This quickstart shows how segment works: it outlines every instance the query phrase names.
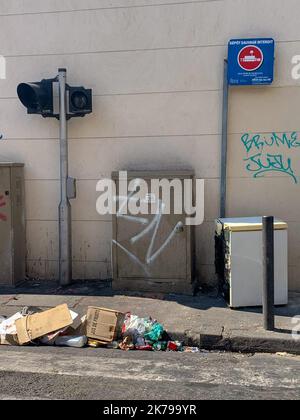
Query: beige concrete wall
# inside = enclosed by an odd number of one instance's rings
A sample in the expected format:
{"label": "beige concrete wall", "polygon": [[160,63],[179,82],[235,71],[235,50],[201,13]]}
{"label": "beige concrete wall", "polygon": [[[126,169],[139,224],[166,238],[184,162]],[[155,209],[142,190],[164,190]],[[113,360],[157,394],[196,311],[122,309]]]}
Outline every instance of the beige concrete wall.
{"label": "beige concrete wall", "polygon": [[[206,178],[205,223],[197,229],[197,264],[204,282],[214,283],[214,219],[218,216],[222,85],[222,64],[229,38],[271,36],[276,39],[276,80],[273,86],[258,88],[232,88],[230,101],[229,172],[228,216],[260,215],[271,213],[288,221],[290,225],[289,253],[290,288],[300,290],[300,179],[297,185],[290,175],[270,173],[256,180],[246,168],[247,153],[241,141],[241,135],[259,133],[269,139],[272,132],[281,133],[300,132],[299,115],[300,83],[291,79],[291,57],[300,53],[299,0],[215,0],[205,1],[163,0],[84,0],[0,0],[0,53],[7,58],[7,80],[0,80],[0,131],[5,138],[0,143],[0,158],[24,161],[26,165],[26,202],[29,275],[45,278],[57,278],[58,260],[57,208],[59,200],[59,150],[57,138],[57,122],[27,115],[16,97],[16,85],[22,81],[32,81],[55,76],[58,67],[66,66],[69,71],[69,84],[91,86],[95,92],[93,116],[70,121],[70,174],[78,179],[78,198],[73,203],[74,274],[76,278],[108,278],[111,274],[110,260],[111,219],[96,214],[96,181],[118,169],[194,169],[198,177]],[[283,147],[265,150],[281,154],[284,159],[291,158],[295,175],[300,177],[300,149]]]}

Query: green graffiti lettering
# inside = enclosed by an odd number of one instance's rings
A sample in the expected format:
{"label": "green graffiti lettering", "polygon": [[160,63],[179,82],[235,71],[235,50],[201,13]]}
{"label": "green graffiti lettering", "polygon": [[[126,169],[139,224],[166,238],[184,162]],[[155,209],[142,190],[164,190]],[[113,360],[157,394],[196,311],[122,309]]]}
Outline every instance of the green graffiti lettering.
{"label": "green graffiti lettering", "polygon": [[297,185],[298,179],[295,174],[292,166],[292,161],[290,157],[285,157],[283,153],[273,154],[267,152],[267,148],[278,148],[282,149],[284,148],[290,150],[300,147],[300,142],[297,132],[285,133],[279,133],[273,132],[268,134],[254,134],[246,133],[241,136],[241,141],[246,151],[247,157],[243,160],[247,163],[246,170],[252,173],[254,178],[262,177],[264,174],[272,172],[278,172],[286,174],[292,178]]}
{"label": "green graffiti lettering", "polygon": [[277,155],[268,154],[264,155],[261,153],[252,156],[244,159],[245,162],[250,162],[246,165],[246,169],[250,172],[253,172],[255,178],[261,177],[265,174],[271,172],[281,172],[291,177],[297,185],[298,181],[296,177],[292,168],[292,163],[290,158],[285,160],[283,156],[279,154]]}

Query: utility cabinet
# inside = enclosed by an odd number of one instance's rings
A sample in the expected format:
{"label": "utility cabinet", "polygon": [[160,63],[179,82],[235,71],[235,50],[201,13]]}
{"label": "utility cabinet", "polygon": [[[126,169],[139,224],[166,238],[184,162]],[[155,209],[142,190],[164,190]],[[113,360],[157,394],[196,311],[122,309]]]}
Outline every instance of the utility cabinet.
{"label": "utility cabinet", "polygon": [[[155,179],[171,181],[175,179],[180,182],[184,192],[184,180],[188,179],[194,182],[194,173],[189,171],[179,172],[127,172],[128,183],[141,179],[147,183],[147,191],[141,194],[142,199],[149,205],[149,214],[128,215],[116,214],[113,218],[113,241],[112,245],[113,261],[113,290],[127,290],[132,291],[193,294],[194,270],[194,227],[186,225],[186,213],[174,214],[174,196],[170,195],[171,201],[170,214],[159,215],[159,209],[155,214],[151,214],[150,205],[163,204],[164,197],[161,189],[158,196],[152,193],[151,180]],[[119,179],[119,173],[113,173],[112,177],[116,184],[116,200],[119,207],[124,201],[129,203],[134,198],[120,190]]]}
{"label": "utility cabinet", "polygon": [[0,163],[0,286],[16,286],[25,279],[25,220],[24,211],[25,207],[24,198],[24,165],[17,163]]}

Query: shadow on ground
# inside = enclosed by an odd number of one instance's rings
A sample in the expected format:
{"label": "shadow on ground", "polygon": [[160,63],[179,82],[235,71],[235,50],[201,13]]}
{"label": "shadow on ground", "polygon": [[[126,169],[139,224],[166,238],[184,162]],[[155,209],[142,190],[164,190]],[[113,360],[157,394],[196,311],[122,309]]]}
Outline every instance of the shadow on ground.
{"label": "shadow on ground", "polygon": [[[58,282],[52,281],[48,281],[28,280],[20,286],[16,288],[7,288],[0,287],[0,296],[25,295],[34,295],[45,296],[49,295],[56,296],[103,297],[110,297],[123,296],[152,299],[164,301],[174,302],[187,307],[204,311],[213,308],[219,308],[226,309],[227,305],[223,298],[218,294],[217,290],[207,290],[200,292],[195,296],[190,296],[171,294],[136,292],[113,291],[111,281],[74,281],[71,286],[61,287]],[[275,311],[277,316],[286,317],[293,317],[300,314],[300,293],[290,293],[289,306],[277,307]],[[243,308],[232,312],[237,312],[258,314],[262,314],[262,308]]]}

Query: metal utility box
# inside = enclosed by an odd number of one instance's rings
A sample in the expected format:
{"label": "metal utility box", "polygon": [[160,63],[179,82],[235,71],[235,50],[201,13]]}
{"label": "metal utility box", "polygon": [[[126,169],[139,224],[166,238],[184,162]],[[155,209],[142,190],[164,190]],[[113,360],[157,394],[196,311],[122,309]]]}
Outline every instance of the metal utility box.
{"label": "metal utility box", "polygon": [[[263,286],[263,257],[262,234],[262,217],[250,218],[220,219],[216,221],[216,269],[220,283],[220,287],[228,303],[231,308],[248,307],[255,307],[262,306]],[[287,224],[277,219],[275,223],[274,241],[275,261],[275,305],[286,305],[288,302],[288,237]]]}
{"label": "metal utility box", "polygon": [[[174,192],[171,196],[171,214],[160,214],[159,205],[163,205],[163,195],[160,189],[159,197],[151,192],[151,180],[155,179],[171,181],[175,179],[180,183],[184,192],[184,180],[189,179],[194,182],[194,173],[189,171],[181,172],[156,172],[127,172],[128,185],[132,181],[141,179],[146,182],[148,192],[140,196],[145,197],[143,200],[149,208],[149,215],[140,214],[136,215],[130,214],[126,215],[118,214],[113,217],[113,242],[112,246],[113,260],[113,290],[126,290],[133,291],[192,294],[194,277],[194,227],[186,225],[186,214],[174,214]],[[131,198],[128,192],[124,198],[124,193],[120,191],[119,180],[119,173],[113,173],[112,177],[116,184],[116,200],[119,206],[121,202],[129,202]],[[157,203],[157,213],[151,215],[150,206]]]}
{"label": "metal utility box", "polygon": [[15,286],[24,281],[25,277],[25,220],[24,211],[25,207],[24,198],[24,165],[16,163],[0,163],[0,286]]}

